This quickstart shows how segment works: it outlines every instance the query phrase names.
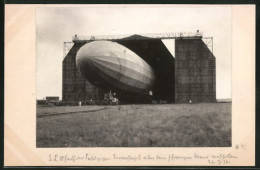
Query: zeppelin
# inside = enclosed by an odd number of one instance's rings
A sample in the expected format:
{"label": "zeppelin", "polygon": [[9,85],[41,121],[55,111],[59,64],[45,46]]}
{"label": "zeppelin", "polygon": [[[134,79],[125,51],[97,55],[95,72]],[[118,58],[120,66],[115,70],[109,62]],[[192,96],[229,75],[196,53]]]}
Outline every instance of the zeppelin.
{"label": "zeppelin", "polygon": [[140,57],[132,51],[125,47],[115,42],[107,41],[94,41],[84,45],[78,52],[76,58],[76,65],[82,76],[96,86],[101,87],[105,89],[113,89],[130,92],[139,93],[146,93],[152,90],[155,80],[155,74],[153,68]]}

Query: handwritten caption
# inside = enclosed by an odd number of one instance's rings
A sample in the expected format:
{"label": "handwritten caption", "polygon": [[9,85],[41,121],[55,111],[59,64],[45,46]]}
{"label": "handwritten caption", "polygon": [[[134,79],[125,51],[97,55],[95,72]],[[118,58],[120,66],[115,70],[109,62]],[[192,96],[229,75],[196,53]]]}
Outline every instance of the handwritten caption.
{"label": "handwritten caption", "polygon": [[48,161],[51,162],[69,163],[73,163],[81,161],[97,162],[118,161],[136,162],[139,161],[153,161],[158,160],[167,162],[182,161],[184,162],[191,161],[203,160],[210,165],[227,165],[231,163],[233,159],[237,159],[238,157],[231,154],[230,153],[226,154],[219,154],[203,155],[196,153],[192,155],[178,155],[174,154],[164,155],[156,154],[158,155],[141,155],[143,154],[132,155],[112,154],[108,156],[99,156],[87,153],[83,155],[61,154],[49,154]]}

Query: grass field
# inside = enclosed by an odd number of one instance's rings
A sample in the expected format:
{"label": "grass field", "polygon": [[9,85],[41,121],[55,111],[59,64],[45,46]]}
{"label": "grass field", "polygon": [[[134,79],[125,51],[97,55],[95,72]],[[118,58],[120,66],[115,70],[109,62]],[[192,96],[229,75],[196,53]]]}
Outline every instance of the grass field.
{"label": "grass field", "polygon": [[154,105],[129,105],[107,106],[80,106],[41,107],[37,106],[37,147],[224,147],[231,146],[231,103],[207,103],[203,104],[176,104]]}

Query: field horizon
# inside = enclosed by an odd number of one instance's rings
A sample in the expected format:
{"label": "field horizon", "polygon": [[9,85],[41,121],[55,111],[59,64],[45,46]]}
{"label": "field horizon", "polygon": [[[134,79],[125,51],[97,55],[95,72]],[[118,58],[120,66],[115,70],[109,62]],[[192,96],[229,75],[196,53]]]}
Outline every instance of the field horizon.
{"label": "field horizon", "polygon": [[36,118],[37,122],[36,139],[37,147],[118,147],[231,147],[231,103],[200,103],[198,104],[172,104],[150,105],[146,104],[138,105],[131,105],[99,106],[95,105],[85,106],[63,106],[45,107],[37,106],[37,113]]}

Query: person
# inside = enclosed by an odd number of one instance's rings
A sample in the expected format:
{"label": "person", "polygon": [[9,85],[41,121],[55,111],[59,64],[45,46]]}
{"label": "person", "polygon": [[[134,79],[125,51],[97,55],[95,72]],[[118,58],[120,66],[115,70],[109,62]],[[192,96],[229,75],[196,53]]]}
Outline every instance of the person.
{"label": "person", "polygon": [[77,34],[75,34],[74,40],[78,40]]}
{"label": "person", "polygon": [[79,101],[79,105],[80,107],[82,103],[80,102],[82,101]]}

